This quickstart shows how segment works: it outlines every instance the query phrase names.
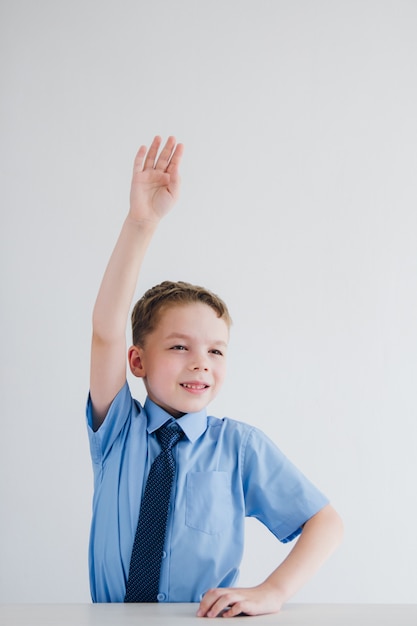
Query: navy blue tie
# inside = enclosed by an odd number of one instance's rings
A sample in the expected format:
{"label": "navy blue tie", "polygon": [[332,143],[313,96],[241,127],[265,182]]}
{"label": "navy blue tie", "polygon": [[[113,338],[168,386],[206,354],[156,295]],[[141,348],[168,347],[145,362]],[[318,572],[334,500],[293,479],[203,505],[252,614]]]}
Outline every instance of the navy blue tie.
{"label": "navy blue tie", "polygon": [[157,602],[161,564],[165,538],[169,504],[175,473],[175,460],[173,456],[172,449],[185,434],[175,422],[169,426],[167,424],[158,429],[156,435],[161,445],[162,450],[153,462],[148,476],[142,501],[139,516],[132,552],[128,579],[126,589],[125,602]]}

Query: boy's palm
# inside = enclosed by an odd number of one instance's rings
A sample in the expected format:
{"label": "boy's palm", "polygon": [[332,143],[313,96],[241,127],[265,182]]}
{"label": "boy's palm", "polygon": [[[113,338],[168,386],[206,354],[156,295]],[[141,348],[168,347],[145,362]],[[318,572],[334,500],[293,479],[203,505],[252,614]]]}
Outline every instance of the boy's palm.
{"label": "boy's palm", "polygon": [[169,137],[158,158],[157,154],[161,141],[160,137],[155,137],[147,154],[145,146],[141,146],[135,159],[130,198],[130,217],[136,221],[157,222],[167,214],[177,199],[179,194],[180,185],[179,166],[183,151],[182,144],[175,145],[175,137]]}

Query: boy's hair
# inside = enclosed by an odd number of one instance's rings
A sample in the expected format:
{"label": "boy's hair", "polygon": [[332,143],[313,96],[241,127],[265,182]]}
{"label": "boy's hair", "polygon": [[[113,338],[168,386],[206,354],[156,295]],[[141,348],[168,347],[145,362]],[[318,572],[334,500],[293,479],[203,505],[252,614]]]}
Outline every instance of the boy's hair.
{"label": "boy's hair", "polygon": [[160,318],[160,313],[165,309],[173,306],[190,304],[195,303],[203,303],[211,307],[216,313],[218,317],[224,320],[230,328],[232,321],[226,305],[218,296],[205,288],[181,281],[175,282],[169,281],[165,281],[147,290],[134,306],[131,317],[133,345],[143,347],[145,342],[146,336],[154,330]]}

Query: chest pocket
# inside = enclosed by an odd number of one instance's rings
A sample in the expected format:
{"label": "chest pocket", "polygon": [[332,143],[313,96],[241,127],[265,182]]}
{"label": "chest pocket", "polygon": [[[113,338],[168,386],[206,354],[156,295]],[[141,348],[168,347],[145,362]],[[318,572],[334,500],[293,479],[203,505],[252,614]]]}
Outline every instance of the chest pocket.
{"label": "chest pocket", "polygon": [[233,522],[233,514],[231,484],[231,478],[229,473],[221,471],[212,471],[210,472],[190,472],[187,474],[186,489],[186,525],[190,527],[209,534],[219,534],[229,525]]}

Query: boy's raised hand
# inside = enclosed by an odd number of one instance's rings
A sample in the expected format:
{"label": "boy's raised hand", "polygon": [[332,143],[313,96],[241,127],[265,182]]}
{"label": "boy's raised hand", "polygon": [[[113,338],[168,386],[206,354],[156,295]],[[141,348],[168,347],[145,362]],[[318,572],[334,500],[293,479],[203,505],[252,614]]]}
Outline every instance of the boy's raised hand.
{"label": "boy's raised hand", "polygon": [[145,146],[141,146],[135,158],[130,197],[130,209],[129,216],[133,221],[156,223],[167,214],[178,198],[180,185],[179,167],[183,152],[183,144],[177,144],[174,137],[170,136],[158,157],[158,152],[161,145],[161,138],[156,135],[148,151]]}

